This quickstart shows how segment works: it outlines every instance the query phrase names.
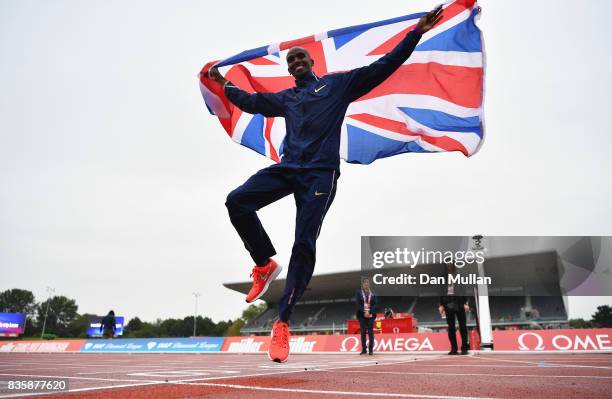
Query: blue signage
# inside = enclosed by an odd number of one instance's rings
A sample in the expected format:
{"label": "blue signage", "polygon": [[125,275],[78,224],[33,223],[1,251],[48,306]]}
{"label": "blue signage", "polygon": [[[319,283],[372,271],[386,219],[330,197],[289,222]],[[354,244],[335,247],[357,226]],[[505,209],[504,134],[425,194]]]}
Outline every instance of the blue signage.
{"label": "blue signage", "polygon": [[[102,337],[104,332],[100,330],[102,318],[104,317],[100,316],[93,316],[89,318],[88,324],[88,328],[86,334],[89,337],[95,338],[96,337]],[[115,337],[123,335],[124,323],[124,316],[116,316],[115,318],[116,324]]]}
{"label": "blue signage", "polygon": [[220,352],[224,341],[223,337],[211,337],[207,338],[154,338],[132,339],[105,339],[87,340],[81,349],[82,352]]}
{"label": "blue signage", "polygon": [[0,313],[0,336],[17,336],[23,334],[25,326],[25,314],[19,313]]}

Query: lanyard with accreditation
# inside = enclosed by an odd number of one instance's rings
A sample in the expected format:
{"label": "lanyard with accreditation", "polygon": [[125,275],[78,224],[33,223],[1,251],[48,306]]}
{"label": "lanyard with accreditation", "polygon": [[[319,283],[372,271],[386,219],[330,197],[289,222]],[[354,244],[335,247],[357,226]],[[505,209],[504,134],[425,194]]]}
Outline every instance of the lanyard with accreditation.
{"label": "lanyard with accreditation", "polygon": [[370,311],[370,307],[371,297],[372,296],[371,291],[368,291],[368,294],[367,299],[366,301],[366,296],[364,291],[362,289],[362,294],[364,306],[364,313]]}

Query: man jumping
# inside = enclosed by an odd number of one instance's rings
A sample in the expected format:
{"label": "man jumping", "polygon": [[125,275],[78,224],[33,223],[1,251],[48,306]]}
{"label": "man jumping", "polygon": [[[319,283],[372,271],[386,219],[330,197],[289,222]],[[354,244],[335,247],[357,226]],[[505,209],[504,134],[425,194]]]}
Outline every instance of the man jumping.
{"label": "man jumping", "polygon": [[372,64],[346,72],[329,74],[319,78],[311,71],[315,61],[304,48],[296,47],[290,49],[286,57],[289,72],[295,79],[295,87],[276,93],[260,93],[250,94],[240,89],[224,78],[215,67],[210,70],[210,77],[223,86],[226,97],[244,112],[271,117],[284,117],[287,131],[283,144],[284,149],[279,163],[261,170],[228,195],[226,204],[231,221],[256,264],[251,273],[253,285],[246,298],[249,303],[259,299],[282,269],[272,258],[276,252],[256,213],[259,209],[290,194],[294,195],[297,209],[295,235],[284,292],[279,304],[279,320],[274,324],[268,355],[272,361],[285,362],[289,354],[289,323],[293,307],[303,294],[312,276],[315,264],[316,242],[324,218],[335,196],[340,164],[339,148],[342,123],[349,104],[366,94],[384,81],[406,61],[417,45],[421,37],[442,19],[442,5],[420,18],[414,29],[390,52]]}

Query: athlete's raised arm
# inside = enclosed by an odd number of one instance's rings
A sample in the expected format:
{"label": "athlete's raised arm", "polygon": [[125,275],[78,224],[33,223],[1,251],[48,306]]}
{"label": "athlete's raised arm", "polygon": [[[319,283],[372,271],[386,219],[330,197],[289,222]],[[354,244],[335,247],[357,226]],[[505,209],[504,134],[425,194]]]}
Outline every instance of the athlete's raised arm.
{"label": "athlete's raised arm", "polygon": [[223,86],[225,94],[229,100],[239,108],[244,111],[251,114],[261,114],[268,117],[284,116],[284,109],[282,101],[282,94],[278,93],[258,93],[250,94],[234,85],[228,80],[223,77],[217,68],[211,68],[209,76],[216,82]]}
{"label": "athlete's raised arm", "polygon": [[414,30],[410,31],[400,43],[390,52],[371,64],[366,66],[349,71],[344,73],[345,99],[350,102],[366,94],[384,81],[404,63],[409,57],[417,45],[422,35],[435,26],[443,18],[443,10],[441,5],[420,18]]}

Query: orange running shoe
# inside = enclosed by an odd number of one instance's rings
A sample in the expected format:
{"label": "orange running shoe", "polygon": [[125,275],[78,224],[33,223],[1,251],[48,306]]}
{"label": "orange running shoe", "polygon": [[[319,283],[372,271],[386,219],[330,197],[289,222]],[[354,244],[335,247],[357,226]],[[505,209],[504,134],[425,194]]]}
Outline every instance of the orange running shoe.
{"label": "orange running shoe", "polygon": [[272,336],[268,352],[268,356],[272,361],[282,363],[286,361],[289,355],[289,348],[290,350],[289,342],[290,338],[289,325],[285,322],[279,320],[273,325],[272,332]]}
{"label": "orange running shoe", "polygon": [[252,271],[251,276],[253,280],[253,284],[246,298],[246,302],[250,303],[258,299],[265,294],[270,284],[279,274],[282,270],[282,267],[276,263],[272,258],[265,266],[255,266]]}

